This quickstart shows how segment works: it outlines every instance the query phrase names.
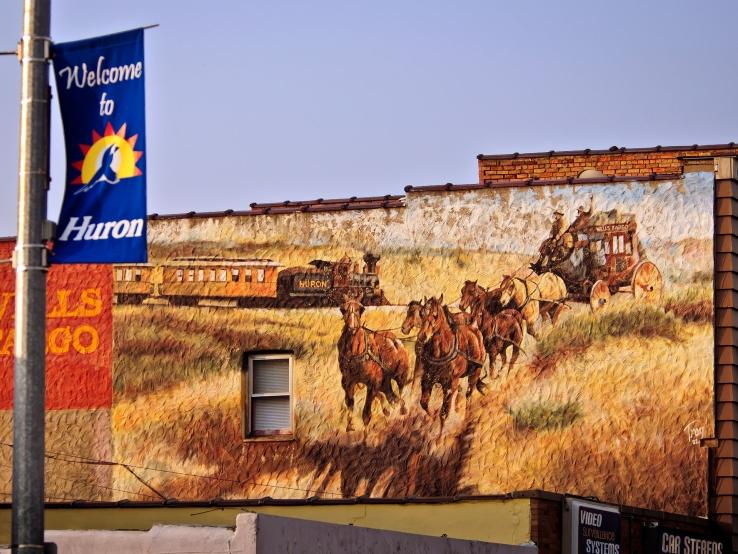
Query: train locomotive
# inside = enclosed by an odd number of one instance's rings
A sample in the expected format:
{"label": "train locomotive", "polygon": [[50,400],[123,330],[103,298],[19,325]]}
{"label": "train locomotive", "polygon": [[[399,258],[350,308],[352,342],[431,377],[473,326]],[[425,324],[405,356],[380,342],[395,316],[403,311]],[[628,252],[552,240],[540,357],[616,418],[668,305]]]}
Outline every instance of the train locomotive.
{"label": "train locomotive", "polygon": [[142,303],[234,307],[302,307],[337,306],[342,302],[344,293],[360,299],[363,304],[377,306],[390,304],[379,285],[379,256],[367,253],[362,258],[364,263],[361,268],[345,254],[339,261],[313,260],[306,266],[281,269],[282,265],[269,259],[224,258],[212,257],[188,257],[176,258],[157,264],[140,264],[116,265],[114,272],[114,302],[120,304],[138,304]]}
{"label": "train locomotive", "polygon": [[363,305],[389,305],[388,301],[379,285],[378,265],[379,257],[368,253],[363,256],[364,265],[362,269],[346,255],[337,262],[314,260],[309,263],[309,267],[294,267],[280,271],[277,280],[277,301],[298,305],[302,302],[319,305],[336,306],[342,302],[344,293],[360,299]]}

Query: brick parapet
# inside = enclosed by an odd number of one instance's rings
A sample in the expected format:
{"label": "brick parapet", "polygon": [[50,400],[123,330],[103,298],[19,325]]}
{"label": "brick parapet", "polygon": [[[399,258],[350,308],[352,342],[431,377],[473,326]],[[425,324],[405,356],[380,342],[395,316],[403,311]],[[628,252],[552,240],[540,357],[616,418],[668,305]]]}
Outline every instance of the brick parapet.
{"label": "brick parapet", "polygon": [[657,147],[649,149],[613,149],[605,151],[582,151],[516,154],[487,156],[483,155],[478,156],[478,170],[480,183],[526,179],[554,179],[577,177],[583,170],[594,169],[608,176],[631,176],[648,175],[654,173],[682,173],[686,158],[711,158],[719,156],[738,156],[738,145],[731,143],[726,145],[679,147]]}

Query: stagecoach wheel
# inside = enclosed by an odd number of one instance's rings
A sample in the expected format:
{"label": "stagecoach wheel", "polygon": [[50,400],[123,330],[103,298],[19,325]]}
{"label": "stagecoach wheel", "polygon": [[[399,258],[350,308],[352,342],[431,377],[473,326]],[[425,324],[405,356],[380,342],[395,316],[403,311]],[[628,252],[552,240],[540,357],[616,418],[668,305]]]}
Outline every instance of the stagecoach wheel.
{"label": "stagecoach wheel", "polygon": [[590,305],[593,312],[596,312],[609,306],[611,298],[611,294],[607,283],[603,280],[599,280],[594,283],[590,292]]}
{"label": "stagecoach wheel", "polygon": [[663,286],[663,279],[661,273],[654,263],[647,261],[642,261],[634,270],[632,281],[632,292],[635,299],[648,303],[652,303],[658,301],[661,297]]}

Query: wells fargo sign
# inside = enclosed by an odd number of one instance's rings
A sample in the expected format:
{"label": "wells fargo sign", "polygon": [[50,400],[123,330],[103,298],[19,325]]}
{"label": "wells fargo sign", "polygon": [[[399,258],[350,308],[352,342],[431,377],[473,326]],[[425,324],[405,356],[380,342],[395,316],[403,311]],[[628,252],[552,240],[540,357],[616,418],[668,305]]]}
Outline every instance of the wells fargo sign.
{"label": "wells fargo sign", "polygon": [[[52,266],[47,282],[46,393],[46,409],[105,408],[112,404],[111,368],[112,364],[112,279],[110,266],[95,265],[69,266]],[[13,387],[15,274],[8,263],[0,266],[0,409],[10,409],[12,405]],[[0,246],[0,258],[8,259],[14,246],[13,242],[2,242]]]}

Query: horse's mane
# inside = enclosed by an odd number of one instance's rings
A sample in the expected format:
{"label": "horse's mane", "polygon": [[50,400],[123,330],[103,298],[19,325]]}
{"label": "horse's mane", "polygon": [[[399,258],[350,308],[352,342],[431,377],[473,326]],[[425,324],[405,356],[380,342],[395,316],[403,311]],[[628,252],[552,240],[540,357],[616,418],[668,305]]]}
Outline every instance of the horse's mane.
{"label": "horse's mane", "polygon": [[500,304],[501,290],[498,288],[488,290],[484,297],[484,307],[488,312],[493,313],[499,311],[501,307]]}
{"label": "horse's mane", "polygon": [[453,329],[455,329],[457,325],[453,318],[447,305],[442,305],[443,311],[447,322],[449,326]]}

